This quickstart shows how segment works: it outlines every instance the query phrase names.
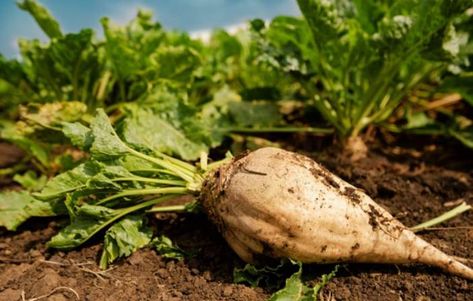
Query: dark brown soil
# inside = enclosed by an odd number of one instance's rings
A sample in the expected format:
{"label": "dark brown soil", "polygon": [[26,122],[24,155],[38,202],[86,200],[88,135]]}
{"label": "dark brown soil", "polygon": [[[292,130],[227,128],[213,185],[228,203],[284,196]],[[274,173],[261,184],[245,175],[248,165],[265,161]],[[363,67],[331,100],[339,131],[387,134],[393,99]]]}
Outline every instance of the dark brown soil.
{"label": "dark brown soil", "polygon": [[[252,288],[231,283],[233,268],[244,265],[226,245],[212,225],[202,216],[171,216],[167,219],[152,222],[158,232],[165,233],[184,249],[197,253],[194,257],[180,262],[163,258],[154,251],[146,249],[138,252],[105,271],[100,271],[97,264],[101,248],[100,241],[92,242],[81,249],[65,253],[46,249],[44,244],[59,228],[58,222],[47,219],[35,219],[16,233],[3,232],[0,241],[0,300],[26,300],[44,295],[50,295],[40,300],[76,300],[76,294],[82,300],[241,300],[249,301],[266,300],[272,292],[261,288]],[[373,146],[367,158],[357,162],[351,162],[335,155],[328,149],[312,155],[329,169],[365,191],[406,225],[414,225],[443,213],[463,200],[473,206],[473,158],[471,150],[461,149],[456,145],[445,148],[420,140],[400,146]],[[388,265],[348,264],[340,269],[338,274],[322,291],[320,300],[473,300],[473,283],[455,276],[447,275],[437,269],[419,265]],[[422,237],[449,254],[472,259],[473,250],[473,210],[440,226],[449,227],[420,233]],[[323,274],[329,272],[334,266],[311,266],[305,267],[305,276],[317,280]],[[400,140],[396,144],[401,145],[406,141]]]}

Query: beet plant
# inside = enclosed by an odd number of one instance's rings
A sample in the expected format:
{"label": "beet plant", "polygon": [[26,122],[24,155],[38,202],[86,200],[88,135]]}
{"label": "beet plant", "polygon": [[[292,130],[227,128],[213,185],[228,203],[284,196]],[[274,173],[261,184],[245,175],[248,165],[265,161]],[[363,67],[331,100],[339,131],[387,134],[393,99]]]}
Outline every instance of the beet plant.
{"label": "beet plant", "polygon": [[158,211],[186,210],[198,204],[217,227],[233,250],[246,262],[255,262],[260,255],[278,258],[287,258],[306,263],[367,262],[386,263],[406,263],[417,262],[436,266],[446,271],[473,280],[473,270],[424,241],[395,219],[367,195],[334,175],[307,157],[275,148],[263,148],[239,157],[208,163],[205,154],[196,166],[146,147],[146,140],[140,145],[125,142],[112,127],[106,114],[100,109],[89,127],[76,123],[63,123],[63,130],[73,143],[90,153],[90,159],[77,167],[50,180],[39,193],[28,194],[12,192],[3,194],[1,199],[0,224],[12,230],[31,216],[69,215],[70,223],[50,240],[48,247],[59,249],[69,249],[77,247],[104,230],[106,238],[101,263],[102,267],[122,256],[152,243],[152,234],[143,221],[145,210],[182,195],[194,195],[195,202],[180,206],[158,207]]}
{"label": "beet plant", "polygon": [[307,97],[306,106],[315,107],[327,122],[333,126],[347,150],[353,149],[357,153],[366,149],[359,138],[366,126],[380,124],[387,120],[418,84],[448,69],[454,69],[469,62],[464,49],[468,44],[471,29],[457,24],[460,19],[472,19],[467,10],[473,3],[469,0],[456,1],[400,0],[396,1],[298,0],[299,7],[305,19],[305,23],[296,18],[277,18],[265,29],[259,30],[263,37],[261,59],[278,70],[285,70],[289,78],[300,85],[300,93]]}

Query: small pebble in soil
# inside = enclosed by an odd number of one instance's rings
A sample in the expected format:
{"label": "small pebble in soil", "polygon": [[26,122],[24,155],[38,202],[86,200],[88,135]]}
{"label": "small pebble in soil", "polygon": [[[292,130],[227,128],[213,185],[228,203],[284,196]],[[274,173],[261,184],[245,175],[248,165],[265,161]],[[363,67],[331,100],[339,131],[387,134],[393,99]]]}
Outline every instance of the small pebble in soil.
{"label": "small pebble in soil", "polygon": [[180,298],[184,295],[179,291],[174,291],[173,294],[173,296],[177,298]]}
{"label": "small pebble in soil", "polygon": [[203,276],[205,280],[210,281],[212,280],[212,277],[210,272],[208,271],[204,271]]}
{"label": "small pebble in soil", "polygon": [[233,291],[232,287],[228,286],[223,289],[223,295],[226,297],[230,297],[228,296],[232,295]]}
{"label": "small pebble in soil", "polygon": [[157,273],[160,277],[164,279],[168,277],[168,271],[166,269],[160,268],[162,269],[158,269]]}
{"label": "small pebble in soil", "polygon": [[29,254],[32,258],[42,257],[42,253],[38,250],[31,250],[30,249]]}
{"label": "small pebble in soil", "polygon": [[201,287],[205,286],[206,282],[207,283],[205,279],[201,277],[199,277],[194,280],[194,285],[197,287]]}
{"label": "small pebble in soil", "polygon": [[140,253],[136,252],[135,252],[128,258],[128,262],[132,265],[138,265],[145,262],[144,261],[143,258]]}

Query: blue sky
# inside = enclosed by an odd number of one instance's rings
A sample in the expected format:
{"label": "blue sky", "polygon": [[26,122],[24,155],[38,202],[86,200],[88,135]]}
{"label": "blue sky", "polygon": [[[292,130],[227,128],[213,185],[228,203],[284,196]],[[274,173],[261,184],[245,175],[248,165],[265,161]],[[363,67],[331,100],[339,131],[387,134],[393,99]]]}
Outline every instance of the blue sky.
{"label": "blue sky", "polygon": [[[296,0],[133,0],[40,0],[59,21],[64,32],[76,32],[85,27],[93,28],[98,32],[98,36],[102,36],[98,20],[103,16],[107,16],[119,24],[123,24],[130,20],[135,15],[138,8],[145,8],[153,11],[156,20],[160,21],[166,28],[180,29],[188,31],[197,31],[217,27],[224,27],[240,23],[252,18],[258,18],[269,19],[277,15],[299,15]],[[8,57],[14,57],[18,53],[17,38],[37,38],[45,40],[46,38],[34,21],[27,13],[17,8],[15,0],[0,0],[0,53]]]}

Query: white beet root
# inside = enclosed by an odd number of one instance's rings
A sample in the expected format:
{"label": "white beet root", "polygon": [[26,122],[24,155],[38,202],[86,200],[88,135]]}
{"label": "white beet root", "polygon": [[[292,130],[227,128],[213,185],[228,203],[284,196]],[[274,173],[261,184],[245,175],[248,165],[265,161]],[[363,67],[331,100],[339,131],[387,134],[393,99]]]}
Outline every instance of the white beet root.
{"label": "white beet root", "polygon": [[452,258],[417,236],[393,217],[366,194],[332,174],[314,161],[305,156],[275,148],[262,148],[219,168],[205,183],[201,195],[201,199],[204,209],[235,252],[246,262],[254,262],[257,255],[265,255],[277,258],[283,257],[309,263],[362,262],[369,263],[422,263],[438,267],[448,272],[472,280],[473,270]]}

